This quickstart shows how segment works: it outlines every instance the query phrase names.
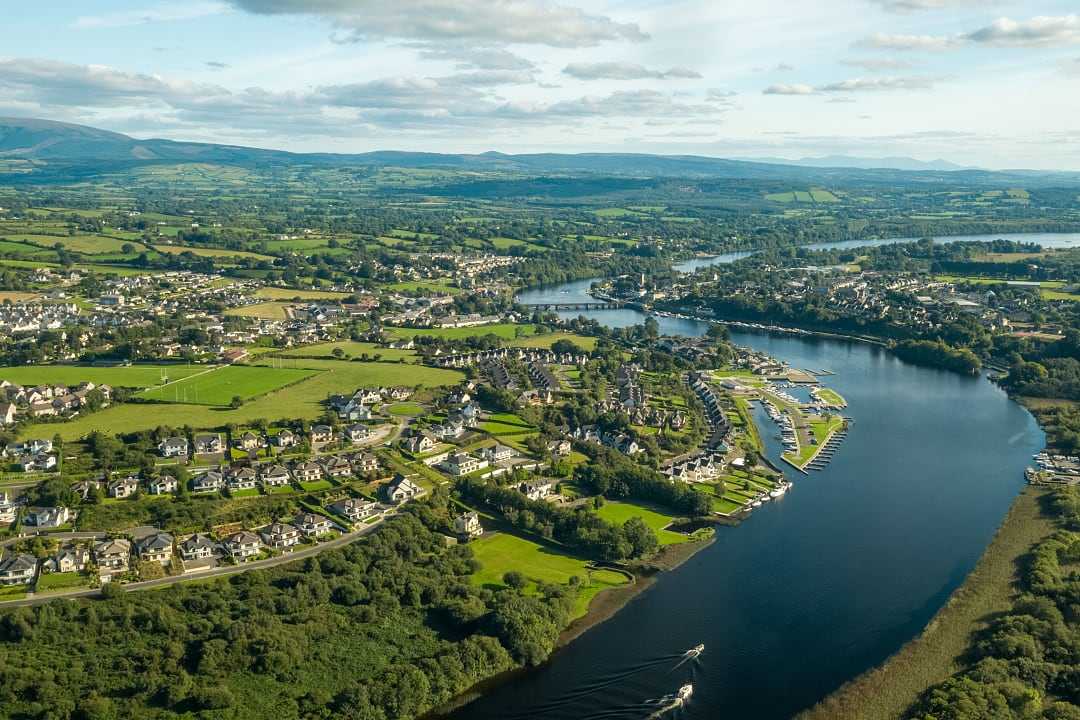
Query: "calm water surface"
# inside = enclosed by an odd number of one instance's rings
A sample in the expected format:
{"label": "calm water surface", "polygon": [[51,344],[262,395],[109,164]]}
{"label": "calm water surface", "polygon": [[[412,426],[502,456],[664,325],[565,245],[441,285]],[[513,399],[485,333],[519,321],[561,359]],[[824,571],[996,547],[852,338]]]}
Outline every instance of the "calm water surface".
{"label": "calm water surface", "polygon": [[[916,635],[973,567],[1023,483],[1023,469],[1045,440],[1031,416],[988,381],[907,365],[875,346],[805,337],[733,332],[733,341],[767,352],[798,367],[836,372],[826,382],[846,397],[853,422],[848,437],[826,470],[806,476],[790,471],[795,487],[784,498],[765,505],[737,528],[719,528],[716,541],[609,619],[557,653],[547,665],[510,682],[451,715],[456,720],[648,718],[665,706],[655,702],[691,680],[696,688],[690,705],[674,713],[682,718],[786,718],[882,660]],[[521,294],[522,302],[568,302],[583,297],[589,281]],[[587,314],[613,326],[641,323],[643,316],[629,309]],[[661,332],[701,335],[706,324],[660,317]],[[762,413],[758,418],[771,458],[779,457],[775,427]],[[707,647],[700,661],[675,667],[682,652],[701,642]]]}

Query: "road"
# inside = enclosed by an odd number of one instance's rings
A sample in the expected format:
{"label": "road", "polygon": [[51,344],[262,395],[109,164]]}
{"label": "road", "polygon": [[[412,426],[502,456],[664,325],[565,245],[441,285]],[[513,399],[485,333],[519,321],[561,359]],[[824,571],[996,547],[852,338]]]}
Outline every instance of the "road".
{"label": "road", "polygon": [[[157,588],[189,581],[220,578],[256,570],[269,568],[296,561],[347,545],[372,532],[386,520],[396,514],[392,512],[379,520],[356,531],[344,534],[334,539],[272,558],[235,565],[222,566],[206,571],[167,577],[152,580],[129,583],[121,586],[128,592]],[[19,600],[0,601],[0,607],[12,607],[36,605],[59,599],[67,599],[96,596],[101,594],[101,588],[91,588],[41,595],[31,595]],[[61,534],[50,534],[50,537],[66,536],[71,539],[92,537],[98,535],[93,533],[65,533]]]}

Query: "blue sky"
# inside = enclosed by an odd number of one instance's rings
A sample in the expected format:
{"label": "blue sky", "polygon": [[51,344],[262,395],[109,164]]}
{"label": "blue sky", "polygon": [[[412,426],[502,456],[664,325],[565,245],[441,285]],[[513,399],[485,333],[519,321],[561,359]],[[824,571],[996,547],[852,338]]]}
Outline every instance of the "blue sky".
{"label": "blue sky", "polygon": [[902,155],[982,166],[1080,169],[1080,21],[1075,3],[955,0],[475,0],[193,0],[185,2],[98,0],[93,3],[58,1],[6,20],[0,52],[0,113],[84,123],[136,135],[245,144],[303,151],[421,150],[451,152],[621,151],[795,158],[839,153],[875,157]]}

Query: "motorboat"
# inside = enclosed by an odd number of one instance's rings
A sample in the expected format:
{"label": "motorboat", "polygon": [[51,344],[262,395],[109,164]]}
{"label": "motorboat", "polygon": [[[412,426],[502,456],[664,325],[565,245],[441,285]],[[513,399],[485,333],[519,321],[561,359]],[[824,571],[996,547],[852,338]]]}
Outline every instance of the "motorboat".
{"label": "motorboat", "polygon": [[678,700],[685,702],[685,701],[689,700],[693,693],[693,685],[689,683],[684,685],[678,690],[677,695]]}

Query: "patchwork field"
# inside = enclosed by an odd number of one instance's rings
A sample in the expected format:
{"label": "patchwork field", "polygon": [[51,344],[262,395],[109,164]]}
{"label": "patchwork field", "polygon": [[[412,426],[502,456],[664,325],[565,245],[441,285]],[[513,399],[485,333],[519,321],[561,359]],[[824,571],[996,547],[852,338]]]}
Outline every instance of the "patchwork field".
{"label": "patchwork field", "polygon": [[145,388],[162,384],[163,375],[170,380],[176,380],[207,371],[208,366],[174,365],[137,365],[122,367],[102,367],[67,365],[40,365],[38,366],[6,367],[0,368],[0,379],[23,385],[54,384],[76,385],[84,381],[121,387]]}
{"label": "patchwork field", "polygon": [[269,287],[262,287],[255,293],[255,297],[271,300],[292,300],[296,298],[303,300],[340,300],[350,297],[345,293],[317,290],[303,290],[287,288]]}
{"label": "patchwork field", "polygon": [[274,301],[254,304],[241,307],[231,308],[225,311],[225,315],[255,318],[259,319],[276,320],[287,320],[287,315],[285,309],[291,303]]}
{"label": "patchwork field", "polygon": [[144,399],[157,400],[163,402],[188,403],[208,405],[228,405],[236,395],[245,400],[259,396],[305,379],[315,374],[317,370],[282,368],[235,366],[225,366],[144,391],[141,395]]}
{"label": "patchwork field", "polygon": [[347,357],[352,358],[362,357],[366,353],[372,360],[377,354],[382,361],[397,362],[403,359],[409,362],[415,362],[418,356],[414,351],[408,350],[384,348],[372,343],[367,343],[351,341],[339,341],[298,347],[279,353],[285,357],[317,357],[334,358],[334,349],[340,349]]}
{"label": "patchwork field", "polygon": [[198,247],[160,244],[152,246],[155,250],[162,253],[178,255],[186,252],[190,252],[195,255],[204,257],[227,258],[231,257],[252,259],[273,262],[275,258],[271,256],[245,251],[216,248],[204,248]]}
{"label": "patchwork field", "polygon": [[539,335],[533,335],[514,339],[507,344],[516,347],[543,348],[550,349],[553,344],[560,340],[568,340],[584,350],[591,351],[595,349],[597,342],[596,337],[585,336],[561,331]]}
{"label": "patchwork field", "polygon": [[535,592],[536,583],[567,584],[571,577],[578,576],[582,582],[582,588],[575,606],[575,618],[584,615],[593,597],[603,590],[627,584],[628,579],[620,573],[610,570],[590,570],[586,561],[515,535],[500,533],[483,537],[468,544],[482,567],[472,577],[473,583],[492,588],[504,588],[503,577],[509,571],[521,572],[531,583],[530,591]]}

